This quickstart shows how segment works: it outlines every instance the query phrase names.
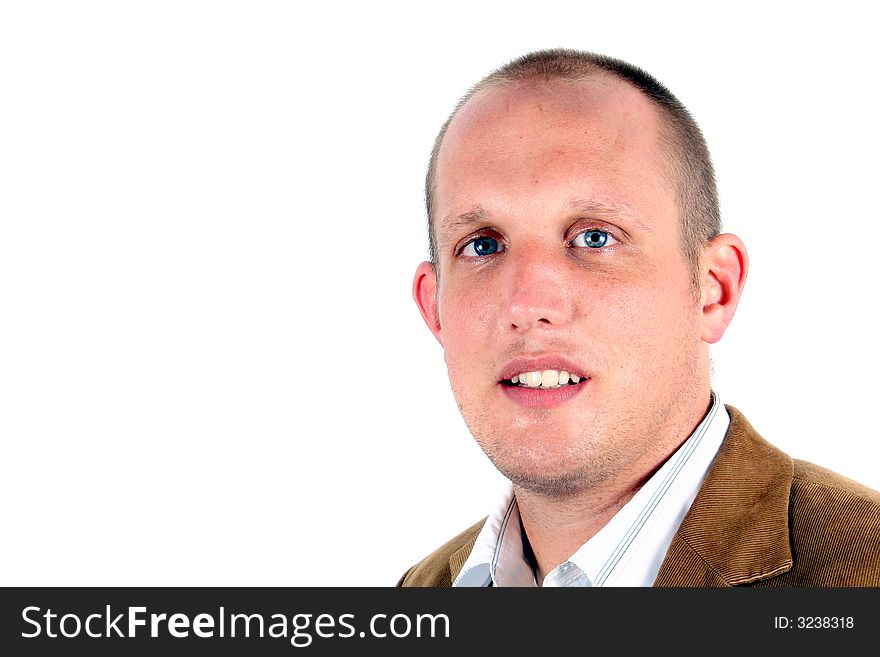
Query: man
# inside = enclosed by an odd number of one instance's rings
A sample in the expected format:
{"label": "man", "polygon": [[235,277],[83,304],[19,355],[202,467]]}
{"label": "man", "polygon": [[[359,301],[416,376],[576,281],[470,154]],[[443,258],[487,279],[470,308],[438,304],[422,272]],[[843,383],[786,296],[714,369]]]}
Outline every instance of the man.
{"label": "man", "polygon": [[709,345],[718,341],[733,318],[746,278],[749,257],[739,237],[721,232],[717,196],[710,156],[699,128],[679,100],[647,73],[622,61],[588,53],[555,49],[526,55],[489,75],[464,97],[435,140],[426,186],[432,259],[417,268],[412,291],[424,320],[442,346],[453,392],[467,425],[490,460],[511,482],[510,491],[490,515],[405,572],[401,586],[880,586],[880,494],[818,466],[794,460],[763,440],[735,407],[725,406],[710,384]]}

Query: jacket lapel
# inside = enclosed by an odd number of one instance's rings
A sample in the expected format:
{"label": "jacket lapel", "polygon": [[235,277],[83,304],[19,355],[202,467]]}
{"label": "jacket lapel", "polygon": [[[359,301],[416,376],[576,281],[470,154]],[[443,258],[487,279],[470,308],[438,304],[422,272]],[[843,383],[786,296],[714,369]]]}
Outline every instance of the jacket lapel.
{"label": "jacket lapel", "polygon": [[675,535],[655,581],[655,586],[733,586],[751,583],[783,573],[791,569],[793,562],[789,538],[788,504],[793,475],[793,465],[790,457],[765,441],[735,407],[726,406],[731,419],[727,436],[704,483]]}

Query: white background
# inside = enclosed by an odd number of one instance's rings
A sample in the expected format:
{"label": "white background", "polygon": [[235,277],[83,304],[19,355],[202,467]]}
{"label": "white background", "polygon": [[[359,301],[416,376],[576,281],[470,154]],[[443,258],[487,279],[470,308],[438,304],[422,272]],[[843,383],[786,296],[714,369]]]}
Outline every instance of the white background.
{"label": "white background", "polygon": [[451,395],[440,348],[424,326],[410,295],[412,273],[427,252],[421,184],[433,137],[460,95],[491,69],[532,49],[561,46],[597,51],[640,64],[674,91],[702,125],[716,163],[725,228],[746,240],[752,268],[737,317],[714,352],[717,388],[767,439],[790,452],[880,489],[880,453],[876,415],[878,240],[877,42],[867,3],[701,3],[551,2],[446,2],[149,2],[3,3],[0,17],[0,585],[391,585],[415,561],[484,515],[501,480],[465,429]]}

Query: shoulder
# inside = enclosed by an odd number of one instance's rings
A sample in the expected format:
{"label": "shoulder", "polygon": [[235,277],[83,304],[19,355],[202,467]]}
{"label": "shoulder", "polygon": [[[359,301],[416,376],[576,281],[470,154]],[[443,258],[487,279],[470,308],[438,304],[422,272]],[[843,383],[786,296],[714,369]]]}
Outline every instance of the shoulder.
{"label": "shoulder", "polygon": [[699,554],[712,571],[728,582],[777,587],[815,587],[880,586],[880,492],[821,466],[791,457],[765,440],[735,407],[727,406],[730,423],[727,435],[695,501],[678,531],[684,542]]}
{"label": "shoulder", "polygon": [[880,493],[846,477],[818,465],[793,458],[794,471],[791,487],[789,510],[790,532],[794,566],[786,579],[792,579],[792,585],[805,586],[880,586]]}
{"label": "shoulder", "polygon": [[872,538],[874,543],[880,544],[880,492],[818,465],[793,458],[794,470],[791,491],[791,519],[794,526],[805,526],[823,534],[831,533],[837,536],[845,536],[852,533],[864,534],[864,539]]}
{"label": "shoulder", "polygon": [[797,459],[793,459],[794,468],[793,489],[800,488],[828,499],[840,500],[848,504],[856,504],[880,513],[880,492],[828,469],[809,462]]}
{"label": "shoulder", "polygon": [[447,542],[422,560],[411,567],[398,581],[397,586],[408,587],[450,587],[454,579],[468,555],[486,519],[484,519],[476,523]]}

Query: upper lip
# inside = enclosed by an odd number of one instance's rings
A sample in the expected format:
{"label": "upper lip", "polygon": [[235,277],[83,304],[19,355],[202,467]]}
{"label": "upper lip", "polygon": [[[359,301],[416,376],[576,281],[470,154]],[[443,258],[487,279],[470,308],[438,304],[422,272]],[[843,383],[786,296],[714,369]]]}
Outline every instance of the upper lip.
{"label": "upper lip", "polygon": [[548,354],[535,357],[519,357],[505,364],[500,373],[500,380],[509,380],[514,376],[525,372],[551,370],[563,370],[581,378],[588,378],[589,374],[586,369],[564,356],[555,354]]}

